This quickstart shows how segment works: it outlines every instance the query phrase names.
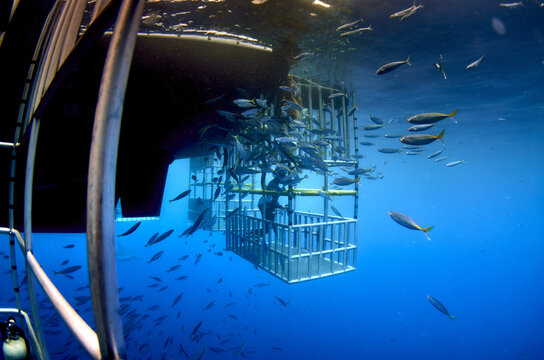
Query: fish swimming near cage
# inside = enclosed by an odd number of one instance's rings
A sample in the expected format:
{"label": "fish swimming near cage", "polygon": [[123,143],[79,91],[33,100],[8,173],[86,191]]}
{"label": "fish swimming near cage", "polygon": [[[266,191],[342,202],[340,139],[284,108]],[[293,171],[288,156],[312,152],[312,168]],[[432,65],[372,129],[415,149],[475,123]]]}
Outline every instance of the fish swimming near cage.
{"label": "fish swimming near cage", "polygon": [[439,140],[443,143],[443,136],[445,132],[445,128],[438,136],[425,134],[408,135],[400,138],[399,141],[405,144],[414,145],[424,145],[429,144],[433,142],[438,139]]}
{"label": "fish swimming near cage", "polygon": [[118,237],[126,236],[132,233],[141,225],[141,221],[135,224],[125,232],[122,234],[118,235]]}
{"label": "fish swimming near cage", "polygon": [[428,124],[435,123],[450,116],[455,123],[457,123],[454,117],[459,110],[457,109],[448,114],[440,113],[423,113],[412,116],[406,120],[413,124]]}
{"label": "fish swimming near cage", "polygon": [[409,229],[423,231],[428,241],[429,240],[430,242],[431,238],[427,234],[430,230],[434,228],[434,226],[429,226],[431,227],[424,228],[419,225],[410,217],[406,215],[399,212],[393,211],[389,211],[389,214],[392,219],[399,224]]}
{"label": "fish swimming near cage", "polygon": [[345,186],[350,185],[356,183],[358,183],[360,179],[360,177],[358,177],[355,179],[345,177],[341,177],[333,180],[333,183],[340,186]]}
{"label": "fish swimming near cage", "polygon": [[409,62],[410,58],[410,54],[407,59],[403,61],[398,61],[389,63],[382,66],[376,71],[376,74],[381,75],[392,71],[396,69],[405,64],[407,64],[411,67],[411,63]]}
{"label": "fish swimming near cage", "polygon": [[190,190],[191,189],[187,190],[181,193],[173,199],[169,200],[169,202],[171,202],[179,200],[183,198],[188,195],[192,191]]}

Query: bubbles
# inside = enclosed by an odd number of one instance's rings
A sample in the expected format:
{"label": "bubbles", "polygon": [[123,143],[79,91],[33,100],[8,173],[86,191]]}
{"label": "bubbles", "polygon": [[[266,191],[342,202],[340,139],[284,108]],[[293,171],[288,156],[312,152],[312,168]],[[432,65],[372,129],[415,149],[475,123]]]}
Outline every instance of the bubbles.
{"label": "bubbles", "polygon": [[499,18],[493,17],[491,21],[491,24],[493,29],[497,34],[501,35],[505,35],[507,31],[506,32],[506,27],[502,21]]}

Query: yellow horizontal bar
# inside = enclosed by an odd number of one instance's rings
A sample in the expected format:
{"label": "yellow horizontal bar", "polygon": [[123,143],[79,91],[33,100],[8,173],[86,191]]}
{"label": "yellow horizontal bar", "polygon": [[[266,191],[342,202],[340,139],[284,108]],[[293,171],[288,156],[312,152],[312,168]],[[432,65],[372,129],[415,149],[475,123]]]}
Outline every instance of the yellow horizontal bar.
{"label": "yellow horizontal bar", "polygon": [[[334,196],[347,196],[356,195],[358,191],[352,190],[331,190],[325,191],[318,189],[292,189],[292,194],[296,196],[320,196],[319,192]],[[251,194],[267,194],[285,196],[289,196],[289,191],[284,191],[278,192],[273,190],[253,189],[244,189],[234,188],[229,191],[235,193],[244,193],[248,192]]]}

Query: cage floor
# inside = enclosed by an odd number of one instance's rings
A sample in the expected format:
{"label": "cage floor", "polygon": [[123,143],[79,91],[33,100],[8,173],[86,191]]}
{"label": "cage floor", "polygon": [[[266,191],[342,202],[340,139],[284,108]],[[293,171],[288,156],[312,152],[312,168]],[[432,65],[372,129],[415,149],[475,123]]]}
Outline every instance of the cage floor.
{"label": "cage floor", "polygon": [[[252,244],[250,245],[247,244],[234,248],[229,249],[255,265],[269,272],[275,276],[289,283],[300,282],[343,273],[349,271],[355,270],[355,267],[330,260],[330,255],[315,253],[311,255],[307,252],[301,256],[288,260],[288,247],[283,245],[281,250],[279,247],[275,249],[273,243],[267,251],[261,246]],[[352,256],[350,252],[346,250],[347,256]],[[337,252],[345,252],[342,248]],[[291,249],[293,254],[296,249]]]}

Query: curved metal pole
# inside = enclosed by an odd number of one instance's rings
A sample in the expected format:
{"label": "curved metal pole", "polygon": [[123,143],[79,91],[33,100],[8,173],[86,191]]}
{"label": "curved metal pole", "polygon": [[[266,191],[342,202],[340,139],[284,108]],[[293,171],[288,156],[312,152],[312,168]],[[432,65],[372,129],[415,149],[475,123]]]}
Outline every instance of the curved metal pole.
{"label": "curved metal pole", "polygon": [[[28,147],[24,188],[24,226],[25,248],[25,253],[33,253],[32,230],[32,202],[33,180],[35,157],[39,128],[40,122],[38,118],[31,122],[30,138]],[[33,318],[35,325],[38,340],[40,344],[41,355],[40,358],[48,360],[49,356],[45,342],[40,319],[34,283],[34,276],[28,261],[26,261],[26,268],[28,288],[28,292]]]}
{"label": "curved metal pole", "polygon": [[119,306],[116,275],[114,222],[115,212],[114,200],[117,156],[123,104],[127,81],[138,28],[145,0],[124,0],[115,27],[113,38],[109,46],[101,82],[93,129],[88,178],[87,201],[87,252],[92,302],[95,322],[102,359],[121,359],[126,357],[122,325],[118,310]]}

